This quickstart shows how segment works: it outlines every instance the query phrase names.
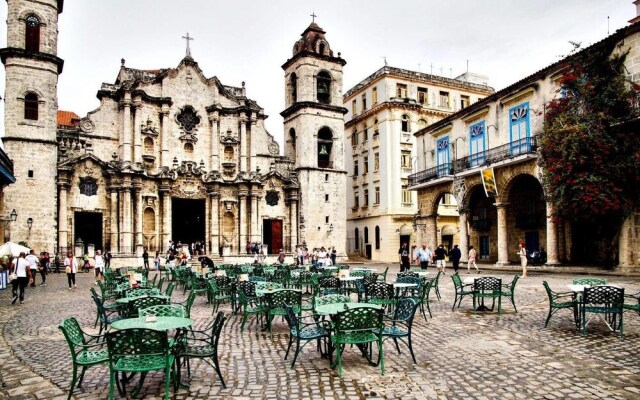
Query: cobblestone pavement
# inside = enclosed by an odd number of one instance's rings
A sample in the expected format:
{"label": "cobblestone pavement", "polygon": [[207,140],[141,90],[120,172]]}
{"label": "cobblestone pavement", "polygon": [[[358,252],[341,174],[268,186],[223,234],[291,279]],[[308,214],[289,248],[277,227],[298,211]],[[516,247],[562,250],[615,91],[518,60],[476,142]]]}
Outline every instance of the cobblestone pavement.
{"label": "cobblestone pavement", "polygon": [[[344,354],[344,378],[340,379],[311,345],[304,348],[293,371],[283,358],[288,338],[285,322],[276,319],[273,340],[252,319],[243,334],[239,332],[239,316],[229,316],[220,345],[220,362],[228,389],[222,389],[211,367],[200,361],[193,362],[189,388],[170,394],[174,399],[229,398],[297,399],[302,398],[342,399],[374,398],[395,399],[546,399],[575,398],[638,399],[640,395],[640,316],[626,312],[624,339],[608,331],[602,322],[596,321],[588,326],[588,337],[575,332],[570,311],[560,310],[551,320],[548,328],[543,328],[549,305],[541,282],[546,279],[554,290],[564,291],[575,275],[532,275],[519,281],[516,291],[517,314],[510,304],[504,304],[504,313],[471,313],[471,299],[465,299],[460,309],[452,313],[453,285],[448,274],[441,282],[442,301],[432,300],[433,317],[426,322],[421,316],[417,317],[412,336],[418,364],[413,364],[407,350],[398,355],[391,342],[385,344],[386,374],[381,376],[378,368],[369,366],[352,348]],[[68,393],[71,367],[69,350],[57,327],[63,317],[76,316],[83,327],[93,327],[95,312],[88,290],[92,282],[90,274],[80,274],[77,291],[68,292],[64,274],[51,274],[46,287],[28,288],[25,304],[11,306],[10,291],[0,291],[0,370],[4,384],[0,389],[0,399],[65,399]],[[108,392],[108,368],[99,366],[88,369],[83,387],[73,392],[76,399],[106,399]],[[145,399],[158,399],[163,397],[163,373],[150,373],[141,394]],[[199,296],[192,312],[199,327],[211,320],[211,307]],[[609,277],[611,283],[623,285],[628,292],[640,291],[640,278]],[[486,272],[506,281],[512,279],[508,273]],[[185,297],[179,291],[173,299],[181,300]]]}

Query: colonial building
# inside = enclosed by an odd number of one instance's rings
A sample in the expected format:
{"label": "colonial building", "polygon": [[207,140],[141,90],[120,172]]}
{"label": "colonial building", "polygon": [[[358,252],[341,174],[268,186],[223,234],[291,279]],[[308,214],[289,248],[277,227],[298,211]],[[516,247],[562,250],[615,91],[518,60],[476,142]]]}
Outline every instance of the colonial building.
{"label": "colonial building", "polygon": [[[346,168],[350,176],[346,183],[348,251],[353,254],[361,254],[370,259],[384,261],[397,261],[400,243],[420,244],[416,239],[414,217],[417,210],[416,194],[409,190],[409,175],[424,166],[424,158],[419,158],[413,133],[474,103],[493,93],[484,80],[478,81],[479,76],[466,74],[454,79],[397,68],[384,66],[345,93],[344,105],[348,110],[345,120],[345,134]],[[457,234],[457,207],[450,205],[451,197],[444,199],[442,207],[443,228],[433,240],[452,242]]]}
{"label": "colonial building", "polygon": [[[203,73],[187,46],[186,56],[174,67],[146,70],[128,67],[124,59],[113,83],[103,83],[96,94],[101,104],[83,117],[57,109],[57,78],[62,69],[62,60],[56,56],[57,16],[62,10],[63,1],[10,0],[8,4],[8,48],[0,50],[7,73],[5,128],[7,149],[16,164],[17,184],[7,189],[4,208],[17,210],[19,216],[34,218],[28,233],[19,223],[11,235],[13,240],[25,240],[37,250],[62,250],[78,244],[87,249],[109,249],[119,255],[140,254],[144,248],[164,251],[171,240],[189,243],[200,241],[211,255],[243,253],[247,241],[268,244],[268,252],[292,251],[298,243],[310,246],[335,245],[340,256],[344,254],[344,206],[339,194],[344,186],[342,139],[341,76],[344,60],[333,55],[321,29],[312,23],[295,45],[292,58],[284,65],[288,95],[285,127],[296,144],[281,156],[279,146],[263,124],[267,116],[257,102],[247,97],[245,85],[231,86]],[[291,92],[291,74],[297,74],[297,91]],[[321,207],[317,204],[323,193],[327,195]]]}
{"label": "colonial building", "polygon": [[[524,241],[528,250],[546,249],[548,265],[564,262],[589,263],[589,250],[588,227],[576,225],[569,221],[555,222],[551,217],[551,204],[545,200],[545,192],[540,179],[543,173],[538,164],[538,151],[537,136],[543,127],[545,104],[562,94],[559,82],[564,64],[561,60],[452,115],[416,132],[420,170],[409,177],[411,190],[417,191],[419,208],[417,222],[419,235],[433,246],[439,229],[439,205],[443,197],[454,196],[458,205],[459,217],[459,244],[465,261],[471,244],[475,247],[481,259],[502,264],[518,262],[518,242]],[[636,82],[640,81],[640,68],[637,61],[640,50],[640,24],[636,23],[597,43],[593,47],[614,42],[618,51],[630,51],[627,57],[626,66],[630,78]],[[639,239],[640,213],[627,218],[620,235],[618,256],[620,265],[627,266],[640,264]]]}

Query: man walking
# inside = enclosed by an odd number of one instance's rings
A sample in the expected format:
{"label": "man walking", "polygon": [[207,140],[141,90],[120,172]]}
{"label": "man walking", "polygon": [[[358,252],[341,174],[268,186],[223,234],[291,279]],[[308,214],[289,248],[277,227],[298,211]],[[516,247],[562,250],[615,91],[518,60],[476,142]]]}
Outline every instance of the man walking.
{"label": "man walking", "polygon": [[408,271],[410,268],[410,262],[409,251],[408,246],[406,242],[404,242],[399,250],[398,255],[399,253],[400,259],[400,272]]}
{"label": "man walking", "polygon": [[459,265],[461,257],[461,252],[457,245],[454,245],[454,247],[451,251],[449,255],[453,265],[455,275],[456,274],[458,274]]}
{"label": "man walking", "polygon": [[145,248],[143,253],[142,256],[145,270],[149,270],[149,255],[146,248]]}
{"label": "man walking", "polygon": [[436,250],[435,251],[436,264],[439,270],[443,273],[445,273],[445,265],[446,267],[445,257],[447,256],[447,252],[443,244],[440,244]]}
{"label": "man walking", "polygon": [[433,256],[431,250],[427,248],[426,242],[422,242],[422,245],[417,252],[415,260],[415,262],[419,262],[422,270],[427,270],[429,263]]}
{"label": "man walking", "polygon": [[31,284],[31,288],[36,286],[35,281],[35,277],[38,270],[39,264],[39,260],[37,256],[35,254],[34,250],[30,250],[29,255],[26,256],[25,259],[28,262],[30,271],[30,276],[32,279],[30,280]]}

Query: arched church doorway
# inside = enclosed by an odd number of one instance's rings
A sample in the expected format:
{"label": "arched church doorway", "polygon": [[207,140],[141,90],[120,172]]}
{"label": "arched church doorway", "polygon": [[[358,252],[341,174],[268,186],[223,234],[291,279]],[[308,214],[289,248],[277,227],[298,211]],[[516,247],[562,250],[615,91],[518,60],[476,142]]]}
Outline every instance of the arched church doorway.
{"label": "arched church doorway", "polygon": [[174,242],[180,242],[183,244],[195,243],[196,241],[205,242],[205,200],[201,199],[188,199],[172,198],[172,234]]}
{"label": "arched church doorway", "polygon": [[268,254],[278,254],[280,249],[283,248],[283,233],[282,228],[283,224],[281,219],[264,219],[263,222],[263,243],[268,245]]}
{"label": "arched church doorway", "polygon": [[87,253],[89,244],[94,244],[94,250],[104,250],[103,245],[103,234],[102,213],[96,212],[74,212],[74,244],[79,242],[80,239],[84,245],[83,251]]}

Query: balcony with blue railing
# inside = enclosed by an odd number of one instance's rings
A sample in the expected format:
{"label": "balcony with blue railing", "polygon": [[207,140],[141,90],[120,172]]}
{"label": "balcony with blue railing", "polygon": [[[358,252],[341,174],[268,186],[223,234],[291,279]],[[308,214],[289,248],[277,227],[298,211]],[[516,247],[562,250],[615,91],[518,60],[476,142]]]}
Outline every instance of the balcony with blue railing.
{"label": "balcony with blue railing", "polygon": [[535,155],[538,149],[537,136],[532,136],[516,140],[511,142],[488,150],[479,152],[456,160],[452,163],[447,163],[418,172],[409,176],[409,187],[415,186],[446,177],[452,177],[457,174],[477,168],[494,165],[505,162],[508,163],[513,160],[523,158],[520,156],[529,155]]}

